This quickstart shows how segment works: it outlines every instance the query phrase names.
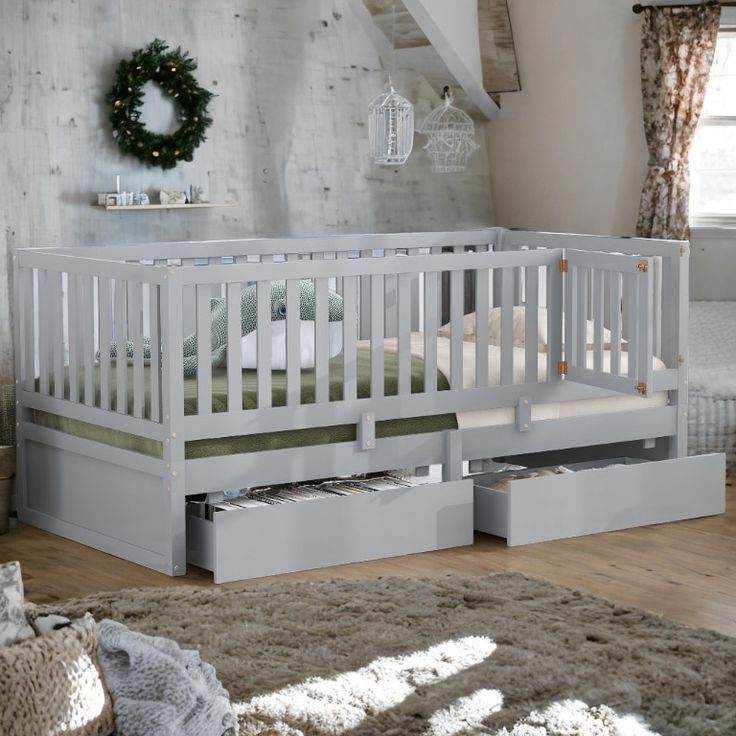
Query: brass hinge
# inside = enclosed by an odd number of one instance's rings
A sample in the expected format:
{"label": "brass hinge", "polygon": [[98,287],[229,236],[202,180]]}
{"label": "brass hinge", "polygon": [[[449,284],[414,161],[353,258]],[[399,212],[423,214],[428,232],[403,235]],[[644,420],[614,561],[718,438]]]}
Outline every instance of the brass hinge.
{"label": "brass hinge", "polygon": [[648,265],[649,265],[647,260],[641,260],[637,263],[636,267],[638,271],[644,273],[648,272]]}
{"label": "brass hinge", "polygon": [[567,273],[569,268],[569,264],[568,259],[560,259],[558,263],[558,272],[561,273]]}
{"label": "brass hinge", "polygon": [[637,383],[635,388],[638,393],[643,396],[646,395],[647,389],[647,384],[643,382],[639,383]]}
{"label": "brass hinge", "polygon": [[678,355],[677,358],[677,363],[678,365],[682,365],[685,363],[685,359],[684,356],[680,355]]}
{"label": "brass hinge", "polygon": [[567,361],[559,361],[558,364],[558,374],[561,375],[566,375],[568,371],[568,365]]}
{"label": "brass hinge", "polygon": [[687,254],[689,249],[687,244],[683,242],[680,246],[679,250],[680,256],[685,256],[683,255]]}

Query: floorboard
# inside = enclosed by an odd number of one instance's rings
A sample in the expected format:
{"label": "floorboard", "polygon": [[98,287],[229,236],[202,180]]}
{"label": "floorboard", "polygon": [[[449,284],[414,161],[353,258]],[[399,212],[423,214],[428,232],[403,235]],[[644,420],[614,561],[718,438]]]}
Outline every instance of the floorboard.
{"label": "floorboard", "polygon": [[[732,478],[728,484],[727,513],[720,516],[507,549],[503,540],[477,533],[473,546],[291,574],[251,581],[350,579],[384,576],[484,575],[508,570],[542,578],[602,596],[623,605],[637,606],[692,626],[707,627],[736,637],[736,489]],[[21,525],[13,532],[0,536],[0,562],[16,559],[21,561],[27,599],[34,602],[51,602],[98,591],[132,587],[186,585],[213,586],[211,573],[190,566],[186,576],[172,578],[28,526]],[[240,582],[226,585],[234,589],[246,583]]]}

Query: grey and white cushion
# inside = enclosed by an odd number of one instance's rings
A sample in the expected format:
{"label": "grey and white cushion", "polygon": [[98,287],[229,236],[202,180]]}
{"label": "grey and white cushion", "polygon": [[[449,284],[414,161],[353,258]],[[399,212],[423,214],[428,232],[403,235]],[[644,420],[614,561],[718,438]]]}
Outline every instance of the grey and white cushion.
{"label": "grey and white cushion", "polygon": [[33,637],[35,631],[28,625],[23,608],[23,588],[19,562],[16,561],[0,565],[0,646],[7,646],[19,641]]}

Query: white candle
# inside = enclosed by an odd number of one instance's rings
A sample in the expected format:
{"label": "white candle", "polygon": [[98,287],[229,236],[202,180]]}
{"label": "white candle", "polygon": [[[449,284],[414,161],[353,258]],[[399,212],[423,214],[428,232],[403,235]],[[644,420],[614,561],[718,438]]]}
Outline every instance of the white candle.
{"label": "white candle", "polygon": [[119,193],[120,193],[120,175],[117,175],[116,178],[116,192]]}

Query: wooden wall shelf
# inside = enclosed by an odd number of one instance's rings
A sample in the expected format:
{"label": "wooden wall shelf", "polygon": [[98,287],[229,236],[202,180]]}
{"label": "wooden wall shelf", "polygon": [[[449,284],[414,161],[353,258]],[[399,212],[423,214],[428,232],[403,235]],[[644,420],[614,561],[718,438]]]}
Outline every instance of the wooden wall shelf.
{"label": "wooden wall shelf", "polygon": [[151,210],[174,209],[191,209],[204,208],[227,207],[237,206],[238,202],[230,202],[226,203],[208,203],[178,204],[164,205],[160,204],[138,205],[92,205],[97,209],[110,211],[115,210],[136,211]]}

